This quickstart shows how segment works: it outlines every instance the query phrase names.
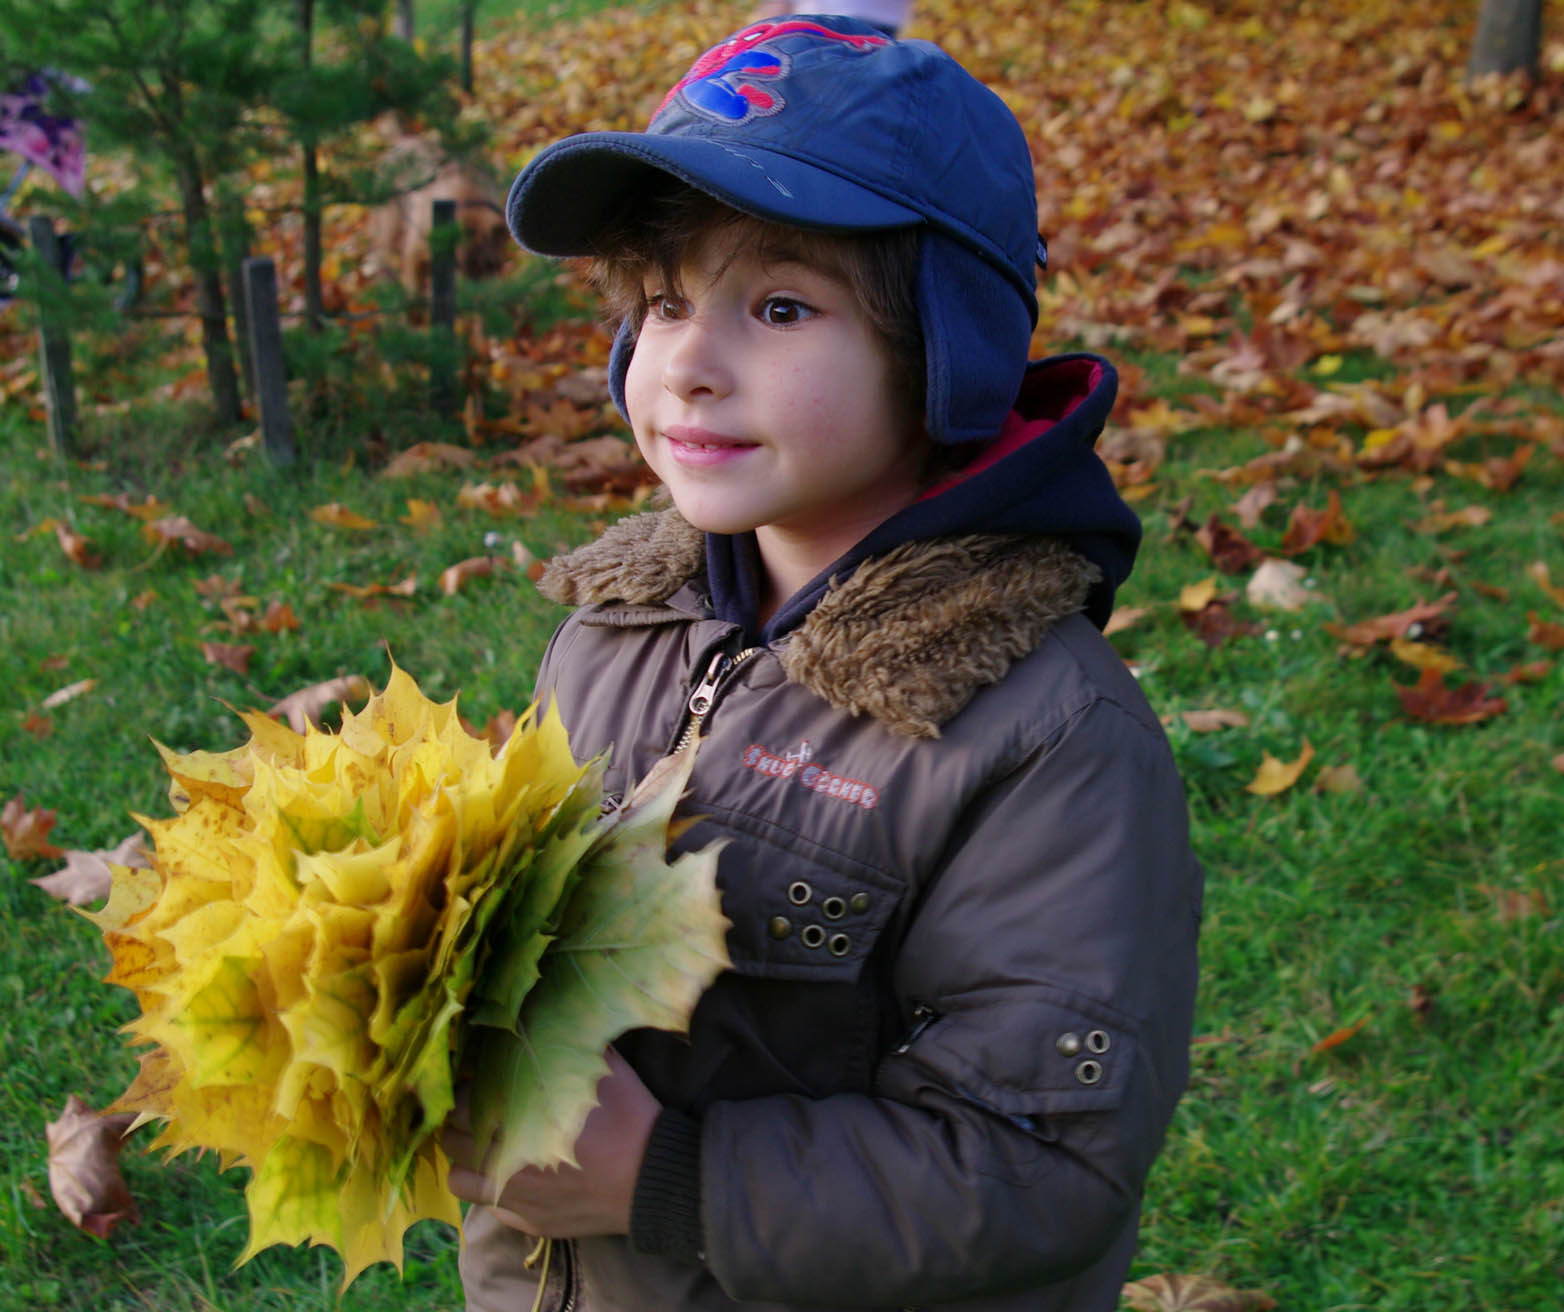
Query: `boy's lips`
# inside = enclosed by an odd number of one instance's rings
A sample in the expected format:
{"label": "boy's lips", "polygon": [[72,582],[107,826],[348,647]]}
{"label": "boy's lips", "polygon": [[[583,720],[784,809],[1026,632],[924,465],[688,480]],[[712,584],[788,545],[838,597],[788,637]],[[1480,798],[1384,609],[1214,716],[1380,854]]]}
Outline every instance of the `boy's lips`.
{"label": "boy's lips", "polygon": [[669,444],[672,457],[678,464],[690,466],[708,466],[722,463],[755,448],[759,444],[694,426],[672,425],[662,431]]}

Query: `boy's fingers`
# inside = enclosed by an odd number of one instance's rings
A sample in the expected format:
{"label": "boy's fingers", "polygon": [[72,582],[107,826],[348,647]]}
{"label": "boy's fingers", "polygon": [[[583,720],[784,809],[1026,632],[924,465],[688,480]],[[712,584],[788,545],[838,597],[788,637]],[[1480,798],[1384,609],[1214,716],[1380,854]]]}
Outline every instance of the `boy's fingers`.
{"label": "boy's fingers", "polygon": [[448,1174],[448,1187],[451,1193],[460,1199],[471,1202],[489,1202],[492,1196],[491,1185],[487,1178],[479,1172],[464,1166],[453,1165]]}

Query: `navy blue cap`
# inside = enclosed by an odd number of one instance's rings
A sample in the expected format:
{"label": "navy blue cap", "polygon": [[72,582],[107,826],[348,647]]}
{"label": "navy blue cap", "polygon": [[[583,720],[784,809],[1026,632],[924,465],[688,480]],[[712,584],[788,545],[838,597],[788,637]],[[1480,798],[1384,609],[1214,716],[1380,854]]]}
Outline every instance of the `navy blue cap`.
{"label": "navy blue cap", "polygon": [[[1039,252],[1032,162],[1023,132],[1008,106],[938,47],[923,41],[895,41],[867,23],[845,17],[804,15],[753,23],[707,51],[669,92],[645,132],[595,132],[569,137],[545,149],[517,176],[506,203],[507,223],[520,245],[539,254],[565,256],[597,254],[599,237],[659,174],[672,176],[749,215],[803,229],[863,233],[913,226],[921,228],[917,295],[927,351],[927,429],[937,442],[984,440],[998,431],[1020,386],[1037,311],[1034,267]],[[635,342],[626,324],[616,340],[609,383],[622,412],[624,375]]]}

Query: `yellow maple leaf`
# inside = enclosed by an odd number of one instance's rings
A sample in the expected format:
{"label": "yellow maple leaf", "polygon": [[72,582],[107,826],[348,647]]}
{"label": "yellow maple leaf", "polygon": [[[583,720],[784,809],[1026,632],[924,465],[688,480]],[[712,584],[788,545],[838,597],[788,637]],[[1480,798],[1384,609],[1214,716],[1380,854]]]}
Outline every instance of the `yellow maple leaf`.
{"label": "yellow maple leaf", "polygon": [[359,531],[369,530],[377,527],[376,522],[361,516],[339,503],[333,502],[313,508],[310,512],[310,517],[317,522],[336,527]]}
{"label": "yellow maple leaf", "polygon": [[1300,756],[1293,762],[1283,762],[1266,752],[1254,779],[1246,786],[1246,791],[1259,796],[1276,796],[1294,785],[1301,776],[1314,755],[1312,745],[1305,739]]}

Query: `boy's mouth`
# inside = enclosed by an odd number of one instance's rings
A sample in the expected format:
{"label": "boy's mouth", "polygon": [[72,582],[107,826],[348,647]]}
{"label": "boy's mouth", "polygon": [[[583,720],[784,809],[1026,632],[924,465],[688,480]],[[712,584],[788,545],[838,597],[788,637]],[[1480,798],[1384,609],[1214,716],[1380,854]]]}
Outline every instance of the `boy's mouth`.
{"label": "boy's mouth", "polygon": [[664,436],[668,440],[673,458],[679,463],[704,465],[718,463],[754,448],[758,444],[693,426],[673,425],[664,430]]}

